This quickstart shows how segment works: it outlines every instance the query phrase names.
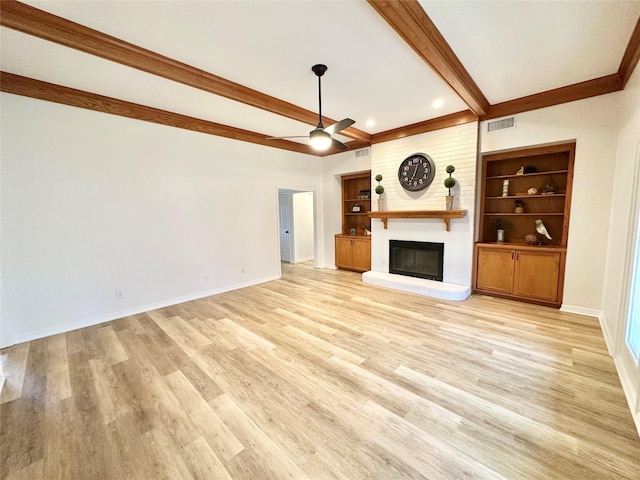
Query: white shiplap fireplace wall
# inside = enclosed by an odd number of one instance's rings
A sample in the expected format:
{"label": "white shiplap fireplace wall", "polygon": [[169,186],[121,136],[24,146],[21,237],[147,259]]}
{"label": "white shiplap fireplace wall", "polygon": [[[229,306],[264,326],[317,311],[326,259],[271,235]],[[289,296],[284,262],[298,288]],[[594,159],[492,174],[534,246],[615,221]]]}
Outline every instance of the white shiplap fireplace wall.
{"label": "white shiplap fireplace wall", "polygon": [[[473,243],[474,239],[474,216],[476,183],[477,138],[477,122],[462,125],[374,145],[371,159],[372,179],[379,173],[383,176],[382,184],[385,188],[385,209],[394,211],[427,210],[444,210],[447,190],[442,183],[448,175],[445,170],[447,165],[454,165],[456,170],[453,177],[458,181],[452,192],[455,197],[453,208],[467,210],[467,216],[462,219],[452,219],[450,231],[446,231],[444,221],[440,219],[389,219],[386,231],[380,219],[372,219],[372,273],[389,274],[388,256],[389,240],[405,240],[444,243],[444,283],[471,287]],[[397,170],[402,160],[411,154],[416,152],[427,153],[436,163],[436,172],[434,180],[430,186],[421,192],[412,193],[403,190],[398,181]],[[377,211],[377,202],[373,200],[372,209]],[[378,184],[373,180],[373,187]]]}

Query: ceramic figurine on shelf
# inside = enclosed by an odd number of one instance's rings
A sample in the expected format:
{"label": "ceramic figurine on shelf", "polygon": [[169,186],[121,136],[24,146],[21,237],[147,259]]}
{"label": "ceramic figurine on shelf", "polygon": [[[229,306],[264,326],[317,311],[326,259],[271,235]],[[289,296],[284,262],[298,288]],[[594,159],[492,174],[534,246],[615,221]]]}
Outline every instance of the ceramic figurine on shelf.
{"label": "ceramic figurine on shelf", "polygon": [[545,236],[546,238],[550,240],[552,239],[541,219],[536,219],[535,222],[536,227],[536,231],[541,235]]}
{"label": "ceramic figurine on shelf", "polygon": [[524,239],[527,244],[532,245],[537,245],[541,244],[540,237],[536,234],[527,234]]}

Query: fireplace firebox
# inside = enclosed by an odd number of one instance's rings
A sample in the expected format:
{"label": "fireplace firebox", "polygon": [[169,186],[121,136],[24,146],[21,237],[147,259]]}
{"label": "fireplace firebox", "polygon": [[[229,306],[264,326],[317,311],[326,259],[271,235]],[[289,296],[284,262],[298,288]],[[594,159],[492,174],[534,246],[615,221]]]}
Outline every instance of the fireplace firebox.
{"label": "fireplace firebox", "polygon": [[389,273],[415,277],[443,282],[443,264],[444,244],[440,243],[394,240],[389,240]]}

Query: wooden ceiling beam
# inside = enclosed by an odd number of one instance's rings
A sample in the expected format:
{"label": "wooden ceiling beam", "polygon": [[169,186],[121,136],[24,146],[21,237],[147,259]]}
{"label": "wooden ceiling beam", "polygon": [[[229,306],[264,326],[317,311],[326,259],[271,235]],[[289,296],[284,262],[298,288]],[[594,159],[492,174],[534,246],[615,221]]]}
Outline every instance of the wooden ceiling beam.
{"label": "wooden ceiling beam", "polygon": [[[112,61],[186,85],[304,123],[316,126],[318,119],[318,114],[199,69],[103,33],[14,0],[1,0],[0,5],[0,25]],[[371,135],[350,126],[339,134],[368,143]],[[329,125],[337,121],[323,116],[324,125]]]}
{"label": "wooden ceiling beam", "polygon": [[372,135],[371,143],[373,144],[396,140],[409,136],[415,135],[478,121],[478,118],[472,111],[468,110],[413,124],[382,132]]}
{"label": "wooden ceiling beam", "polygon": [[601,95],[615,92],[623,89],[622,80],[620,74],[614,74],[539,93],[504,102],[492,105],[487,114],[480,118],[482,121],[552,106]]}
{"label": "wooden ceiling beam", "polygon": [[188,116],[121,100],[25,77],[6,72],[0,72],[0,91],[4,92],[81,108],[159,124],[266,146],[312,155],[319,155],[309,146],[301,143],[280,139],[269,139],[266,135]]}
{"label": "wooden ceiling beam", "polygon": [[640,17],[639,17],[624,54],[619,68],[618,73],[620,75],[623,89],[625,87],[640,59]]}
{"label": "wooden ceiling beam", "polygon": [[489,102],[464,67],[442,35],[416,0],[368,0],[369,3],[385,20],[430,67],[456,92],[477,116],[485,115],[489,108]]}

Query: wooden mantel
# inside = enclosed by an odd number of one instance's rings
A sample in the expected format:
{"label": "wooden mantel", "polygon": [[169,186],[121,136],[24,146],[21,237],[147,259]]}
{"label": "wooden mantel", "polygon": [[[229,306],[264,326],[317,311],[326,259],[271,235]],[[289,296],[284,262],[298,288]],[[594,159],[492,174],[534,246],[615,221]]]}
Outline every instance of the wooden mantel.
{"label": "wooden mantel", "polygon": [[373,211],[368,213],[369,218],[380,218],[384,224],[384,228],[387,229],[387,223],[389,218],[439,218],[443,219],[446,226],[446,231],[450,231],[450,220],[453,218],[462,218],[466,216],[467,210],[423,210],[419,211]]}

